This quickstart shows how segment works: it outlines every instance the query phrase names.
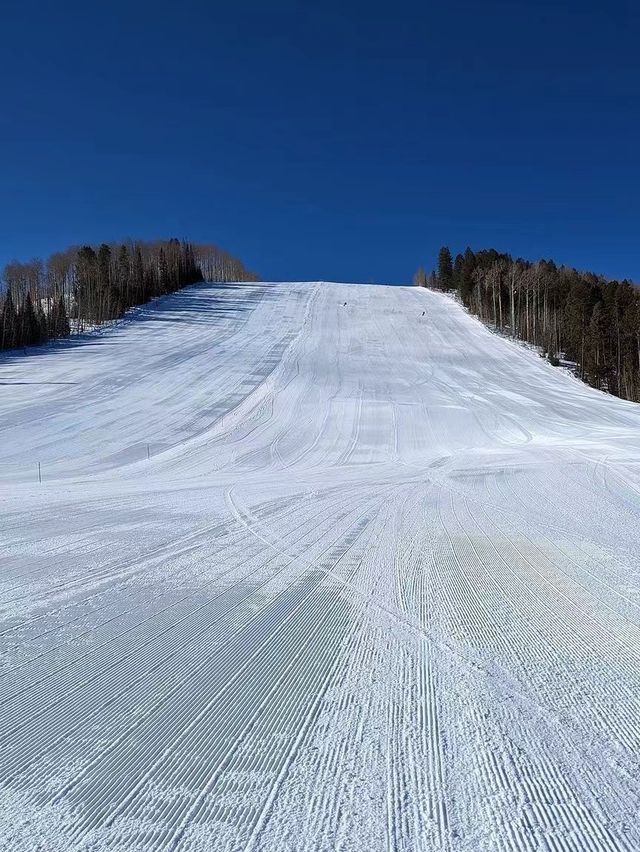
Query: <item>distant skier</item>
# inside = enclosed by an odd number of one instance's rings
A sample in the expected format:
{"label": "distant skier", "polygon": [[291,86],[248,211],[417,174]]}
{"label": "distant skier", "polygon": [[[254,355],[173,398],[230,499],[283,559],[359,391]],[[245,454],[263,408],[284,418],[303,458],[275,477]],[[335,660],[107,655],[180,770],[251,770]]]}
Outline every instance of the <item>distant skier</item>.
{"label": "distant skier", "polygon": [[347,306],[347,302],[345,301],[343,306]]}
{"label": "distant skier", "polygon": [[424,317],[426,313],[423,309],[422,316]]}

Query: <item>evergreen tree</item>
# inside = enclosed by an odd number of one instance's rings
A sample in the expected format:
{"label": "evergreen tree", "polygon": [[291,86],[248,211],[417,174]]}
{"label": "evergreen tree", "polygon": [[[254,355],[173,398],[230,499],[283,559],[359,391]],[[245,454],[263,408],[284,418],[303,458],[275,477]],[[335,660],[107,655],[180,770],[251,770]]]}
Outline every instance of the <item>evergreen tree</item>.
{"label": "evergreen tree", "polygon": [[17,315],[17,326],[18,332],[15,344],[18,346],[28,346],[40,343],[40,330],[36,314],[30,292],[27,293]]}
{"label": "evergreen tree", "polygon": [[474,282],[473,277],[473,273],[475,266],[475,257],[473,251],[467,247],[461,260],[459,274],[456,283],[461,299],[465,305],[468,305],[472,294]]}
{"label": "evergreen tree", "polygon": [[11,288],[9,287],[5,295],[0,321],[1,326],[0,331],[1,337],[0,341],[2,349],[11,349],[16,345],[17,331],[17,316]]}
{"label": "evergreen tree", "polygon": [[70,333],[70,329],[64,297],[61,293],[53,303],[49,326],[49,336],[54,339],[67,337]]}
{"label": "evergreen tree", "polygon": [[443,246],[440,250],[438,258],[438,279],[440,288],[444,290],[449,290],[453,285],[453,269],[451,253],[448,247]]}

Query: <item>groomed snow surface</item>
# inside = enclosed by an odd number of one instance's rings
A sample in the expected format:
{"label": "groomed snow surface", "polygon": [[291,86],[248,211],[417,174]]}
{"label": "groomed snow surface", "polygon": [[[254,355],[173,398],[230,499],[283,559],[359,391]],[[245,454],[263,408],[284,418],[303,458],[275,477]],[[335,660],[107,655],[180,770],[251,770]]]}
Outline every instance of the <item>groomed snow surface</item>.
{"label": "groomed snow surface", "polygon": [[640,850],[640,407],[607,396],[550,367],[533,353],[489,333],[447,296],[413,288],[314,283],[196,286],[156,302],[104,333],[0,360],[1,637],[0,716],[0,849],[16,851],[188,850],[285,852],[549,850]]}

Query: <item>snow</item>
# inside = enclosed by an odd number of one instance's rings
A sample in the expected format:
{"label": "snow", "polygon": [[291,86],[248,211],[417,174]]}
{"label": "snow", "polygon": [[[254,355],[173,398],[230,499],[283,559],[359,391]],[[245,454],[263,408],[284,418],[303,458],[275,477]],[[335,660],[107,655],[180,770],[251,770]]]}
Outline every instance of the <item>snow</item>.
{"label": "snow", "polygon": [[310,282],[197,286],[158,301],[104,332],[0,360],[0,497],[2,504],[0,595],[0,850],[250,850],[272,852],[311,850],[460,850],[638,850],[640,842],[640,408],[589,389],[520,346],[492,334],[445,295],[414,288]]}

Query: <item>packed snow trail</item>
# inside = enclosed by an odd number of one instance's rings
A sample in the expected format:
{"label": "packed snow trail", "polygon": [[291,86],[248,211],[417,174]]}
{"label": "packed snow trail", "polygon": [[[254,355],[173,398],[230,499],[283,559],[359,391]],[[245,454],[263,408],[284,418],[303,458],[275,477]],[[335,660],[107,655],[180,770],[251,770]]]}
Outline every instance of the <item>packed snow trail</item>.
{"label": "packed snow trail", "polygon": [[318,283],[201,285],[158,301],[102,334],[0,359],[2,554],[0,581],[0,849],[13,850],[284,852],[548,850],[568,852],[640,850],[640,407],[605,396],[546,364],[534,353],[489,332],[445,295],[412,288]]}

